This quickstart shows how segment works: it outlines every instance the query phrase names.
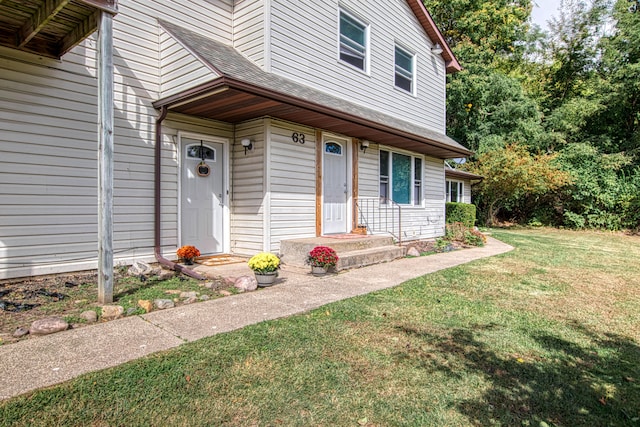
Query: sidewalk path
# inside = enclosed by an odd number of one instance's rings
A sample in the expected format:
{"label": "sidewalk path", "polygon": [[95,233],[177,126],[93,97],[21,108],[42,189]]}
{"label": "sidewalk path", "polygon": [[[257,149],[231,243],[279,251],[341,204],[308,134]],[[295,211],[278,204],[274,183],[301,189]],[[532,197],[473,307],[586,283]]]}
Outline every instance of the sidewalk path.
{"label": "sidewalk path", "polygon": [[251,324],[304,312],[332,302],[395,286],[413,278],[476,260],[511,251],[512,247],[490,237],[484,247],[457,251],[416,258],[409,258],[348,271],[335,275],[319,278],[295,269],[283,269],[277,285],[255,292],[250,292],[112,321],[27,340],[0,347],[0,401],[40,388],[64,382],[85,373],[111,367],[205,337],[238,329]]}

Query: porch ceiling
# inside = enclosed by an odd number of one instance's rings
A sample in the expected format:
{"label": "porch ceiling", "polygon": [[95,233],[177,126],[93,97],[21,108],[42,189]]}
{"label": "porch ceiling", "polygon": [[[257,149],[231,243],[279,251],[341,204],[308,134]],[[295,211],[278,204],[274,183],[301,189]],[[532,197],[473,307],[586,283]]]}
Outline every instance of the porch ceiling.
{"label": "porch ceiling", "polygon": [[105,11],[112,14],[117,14],[117,0],[0,0],[0,45],[14,49],[25,51],[52,58],[59,58],[91,34],[97,30],[100,12]]}
{"label": "porch ceiling", "polygon": [[394,117],[372,109],[326,93],[275,74],[264,71],[231,47],[167,22],[160,21],[161,25],[183,46],[193,53],[219,76],[208,82],[156,101],[153,105],[157,108],[165,107],[170,111],[233,123],[237,123],[257,118],[268,116],[373,142],[421,153],[438,158],[454,158],[465,157],[471,154],[469,150],[444,134]]}

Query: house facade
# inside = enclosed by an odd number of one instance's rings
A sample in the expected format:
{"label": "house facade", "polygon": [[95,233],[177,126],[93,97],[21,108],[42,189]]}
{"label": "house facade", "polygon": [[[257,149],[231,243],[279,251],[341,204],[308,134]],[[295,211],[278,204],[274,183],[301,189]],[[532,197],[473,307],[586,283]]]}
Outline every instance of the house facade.
{"label": "house facade", "polygon": [[[99,181],[99,119],[101,61],[94,21],[107,12],[112,18],[113,120],[112,255],[116,264],[174,256],[177,246],[196,245],[204,254],[227,253],[250,255],[260,251],[278,252],[282,240],[345,233],[362,224],[373,233],[400,233],[403,240],[436,237],[444,233],[445,159],[468,156],[469,151],[445,135],[445,75],[461,68],[419,0],[392,0],[375,4],[358,0],[324,1],[261,0],[119,1],[75,0],[62,5],[58,16],[44,0],[22,2],[5,0],[0,5],[0,279],[96,268],[98,264],[99,208],[104,192]],[[33,34],[38,15],[50,16],[39,25],[44,29],[61,16],[76,16],[87,15],[53,45]],[[65,7],[76,13],[64,15]]]}

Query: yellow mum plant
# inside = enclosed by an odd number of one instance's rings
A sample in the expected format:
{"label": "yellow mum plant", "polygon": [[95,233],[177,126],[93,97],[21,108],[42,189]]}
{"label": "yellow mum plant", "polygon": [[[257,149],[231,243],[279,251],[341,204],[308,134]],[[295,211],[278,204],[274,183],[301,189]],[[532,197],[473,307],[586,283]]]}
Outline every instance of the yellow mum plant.
{"label": "yellow mum plant", "polygon": [[248,262],[248,266],[256,273],[260,274],[269,273],[277,271],[280,265],[280,261],[279,257],[274,254],[266,252],[262,252],[253,256]]}

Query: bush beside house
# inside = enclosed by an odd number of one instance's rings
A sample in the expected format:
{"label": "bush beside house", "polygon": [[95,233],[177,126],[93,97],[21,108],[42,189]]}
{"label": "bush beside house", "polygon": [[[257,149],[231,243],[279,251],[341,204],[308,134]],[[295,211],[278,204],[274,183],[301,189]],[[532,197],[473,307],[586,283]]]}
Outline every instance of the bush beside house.
{"label": "bush beside house", "polygon": [[457,222],[460,222],[464,224],[468,227],[472,227],[475,225],[476,217],[476,206],[472,204],[463,203],[455,202],[447,202],[446,205],[446,223],[449,224]]}

